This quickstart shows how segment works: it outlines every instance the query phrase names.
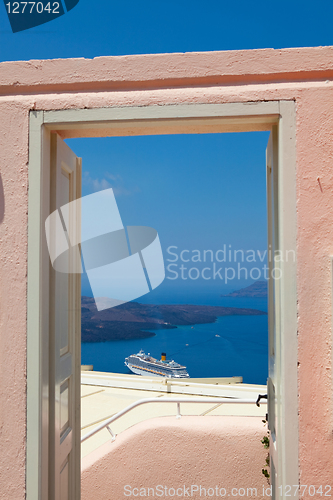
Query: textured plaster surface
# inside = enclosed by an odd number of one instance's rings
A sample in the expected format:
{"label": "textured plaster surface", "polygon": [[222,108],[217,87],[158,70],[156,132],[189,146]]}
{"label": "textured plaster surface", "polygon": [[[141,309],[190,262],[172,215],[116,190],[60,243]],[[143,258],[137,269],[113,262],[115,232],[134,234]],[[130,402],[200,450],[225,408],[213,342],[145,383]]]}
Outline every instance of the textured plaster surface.
{"label": "textured plaster surface", "polygon": [[[264,466],[267,453],[260,441],[266,432],[260,417],[249,417],[212,416],[208,417],[183,417],[179,419],[172,417],[157,418],[135,425],[117,437],[115,442],[108,442],[83,459],[81,479],[81,500],[104,500],[108,498],[124,498],[124,486],[129,484],[132,488],[154,488],[158,485],[176,489],[196,485],[206,488],[224,487],[230,495],[233,488],[257,488],[258,493],[257,498],[262,498],[262,486],[268,486],[261,470]],[[193,494],[193,498],[200,498],[199,492]]]}
{"label": "textured plaster surface", "polygon": [[[252,102],[285,99],[296,100],[297,122],[297,215],[298,225],[297,248],[299,321],[298,326],[299,356],[299,440],[301,484],[325,484],[333,481],[332,388],[331,276],[330,257],[333,251],[333,194],[333,47],[275,50],[266,50],[114,57],[108,58],[0,63],[0,170],[4,195],[0,208],[4,205],[4,215],[0,215],[0,347],[0,469],[1,475],[0,498],[20,500],[25,494],[26,346],[27,234],[28,166],[28,118],[30,109],[47,110],[120,106],[139,106],[200,103]],[[79,131],[67,135],[80,135]]]}
{"label": "textured plaster surface", "polygon": [[0,418],[0,499],[23,499],[25,488],[26,391],[26,333],[27,243],[28,135],[28,119],[29,110],[26,105],[18,101],[10,104],[0,103],[0,172],[3,189],[2,198],[3,216],[0,221]]}
{"label": "textured plaster surface", "polygon": [[193,53],[184,53],[111,57],[98,57],[94,59],[83,59],[19,62],[2,63],[0,67],[0,79],[1,93],[11,93],[41,91],[52,91],[66,88],[74,91],[103,89],[144,88],[198,85],[229,84],[257,82],[320,79],[332,77],[333,71],[333,47],[316,48],[270,49]]}
{"label": "textured plaster surface", "polygon": [[299,312],[299,416],[300,442],[300,466],[301,484],[333,484],[332,384],[332,280],[330,256],[333,255],[333,89],[308,89],[297,102],[297,183],[298,243],[298,290]]}

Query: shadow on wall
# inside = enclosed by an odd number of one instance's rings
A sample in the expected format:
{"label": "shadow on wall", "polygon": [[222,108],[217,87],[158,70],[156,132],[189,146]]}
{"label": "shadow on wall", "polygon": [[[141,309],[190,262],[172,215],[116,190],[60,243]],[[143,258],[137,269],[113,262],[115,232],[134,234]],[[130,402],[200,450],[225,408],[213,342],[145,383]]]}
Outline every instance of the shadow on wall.
{"label": "shadow on wall", "polygon": [[[237,488],[239,492],[238,498],[243,497],[243,490],[247,495],[247,500],[255,497],[269,500],[270,495],[262,495],[263,485],[268,486],[262,472],[267,452],[262,445],[261,440],[265,432],[261,417],[211,415],[213,416],[182,416],[180,420],[173,417],[153,418],[136,424],[118,435],[115,441],[110,440],[83,458],[81,470],[81,500],[100,500],[141,496],[162,497],[161,500],[168,500],[165,496],[177,498],[192,497],[193,500],[225,497],[232,496],[232,488]],[[161,496],[160,485],[166,485],[170,490]],[[204,488],[199,492],[195,489],[191,492],[191,485]],[[216,495],[216,485],[220,489]],[[108,433],[106,429],[100,432]]]}
{"label": "shadow on wall", "polygon": [[0,175],[0,225],[3,221],[5,212],[5,204],[4,195],[3,184],[1,174]]}

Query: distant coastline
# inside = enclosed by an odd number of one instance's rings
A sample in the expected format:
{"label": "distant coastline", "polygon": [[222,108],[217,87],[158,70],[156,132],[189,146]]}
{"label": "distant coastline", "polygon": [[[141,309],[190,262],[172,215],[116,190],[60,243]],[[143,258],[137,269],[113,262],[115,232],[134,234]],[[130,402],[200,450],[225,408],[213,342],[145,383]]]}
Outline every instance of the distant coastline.
{"label": "distant coastline", "polygon": [[266,280],[258,280],[253,283],[247,287],[237,290],[226,295],[221,295],[221,297],[227,297],[250,298],[267,298],[268,294],[268,288]]}
{"label": "distant coastline", "polygon": [[102,342],[114,340],[125,340],[146,338],[155,336],[155,333],[149,330],[164,329],[172,329],[177,328],[177,325],[190,325],[210,323],[214,323],[218,317],[236,315],[266,315],[267,313],[259,310],[242,308],[214,306],[182,305],[153,305],[141,304],[137,302],[129,302],[114,308],[105,310],[98,312],[93,298],[81,296],[81,336],[82,342]]}

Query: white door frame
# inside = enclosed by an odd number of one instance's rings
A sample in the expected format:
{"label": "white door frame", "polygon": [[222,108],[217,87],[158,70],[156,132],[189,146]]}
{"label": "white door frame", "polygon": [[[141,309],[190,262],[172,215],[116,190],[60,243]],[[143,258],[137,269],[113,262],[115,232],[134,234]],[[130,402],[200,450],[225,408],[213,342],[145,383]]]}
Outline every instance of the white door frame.
{"label": "white door frame", "polygon": [[[149,135],[185,133],[214,133],[270,130],[276,124],[277,140],[274,145],[278,154],[278,226],[280,250],[285,254],[285,250],[296,250],[296,126],[294,101],[263,101],[259,102],[215,104],[199,104],[64,110],[58,111],[31,111],[29,131],[29,185],[28,218],[27,373],[27,500],[48,500],[48,371],[49,349],[48,341],[49,323],[49,282],[50,264],[45,240],[44,221],[49,214],[50,192],[50,131],[57,131],[62,138],[92,136]],[[277,393],[279,449],[281,465],[279,483],[285,493],[285,485],[299,484],[298,459],[297,355],[297,313],[296,262],[282,263],[281,291],[279,311],[281,335],[280,344],[281,353],[280,380]]]}

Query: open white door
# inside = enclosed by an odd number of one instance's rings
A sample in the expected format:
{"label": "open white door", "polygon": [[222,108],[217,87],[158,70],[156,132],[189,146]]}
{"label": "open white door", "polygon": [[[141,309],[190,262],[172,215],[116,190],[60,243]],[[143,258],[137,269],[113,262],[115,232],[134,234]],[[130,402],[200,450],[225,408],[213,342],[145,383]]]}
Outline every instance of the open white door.
{"label": "open white door", "polygon": [[279,442],[278,435],[278,418],[279,410],[276,402],[280,400],[279,396],[280,370],[279,371],[281,351],[280,348],[280,307],[279,303],[280,291],[280,275],[279,262],[274,260],[275,251],[279,249],[278,214],[278,164],[276,142],[273,137],[276,133],[275,126],[270,135],[266,152],[267,178],[267,204],[268,226],[268,253],[269,257],[268,262],[269,271],[268,290],[268,314],[269,336],[269,371],[267,388],[268,394],[268,427],[270,431],[270,444],[269,448],[270,458],[270,479],[272,487],[272,499],[279,498],[279,487],[282,483],[280,479],[281,471]]}
{"label": "open white door", "polygon": [[295,107],[293,102],[281,101],[280,106],[281,117],[278,125],[273,125],[267,148],[267,190],[269,261],[269,364],[268,393],[268,406],[270,438],[272,498],[286,499],[292,495],[295,500],[299,498],[298,427],[297,352],[297,292],[296,237],[297,231],[296,216],[296,164]]}
{"label": "open white door", "polygon": [[[50,379],[49,444],[49,500],[80,500],[80,354],[81,332],[81,300],[80,279],[81,275],[55,271],[51,268],[50,281],[50,357],[49,362],[50,370],[49,375]],[[76,199],[81,197],[81,161],[61,139],[54,132],[51,136],[51,197],[50,201],[51,213],[63,206]],[[80,213],[69,213],[67,220],[62,220],[64,234],[67,240],[71,240],[74,232],[80,231]],[[73,261],[74,255],[67,255],[67,261],[61,265],[73,268]]]}

